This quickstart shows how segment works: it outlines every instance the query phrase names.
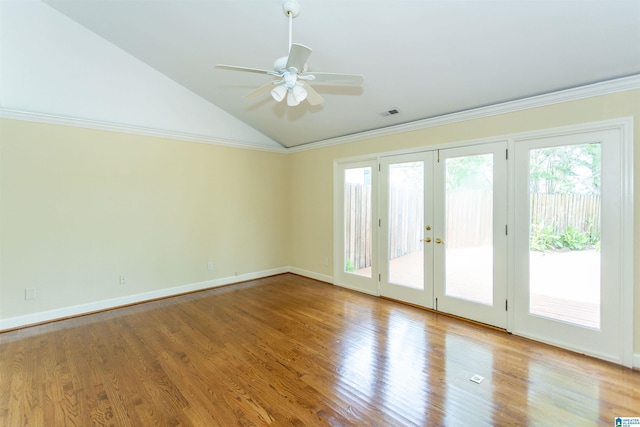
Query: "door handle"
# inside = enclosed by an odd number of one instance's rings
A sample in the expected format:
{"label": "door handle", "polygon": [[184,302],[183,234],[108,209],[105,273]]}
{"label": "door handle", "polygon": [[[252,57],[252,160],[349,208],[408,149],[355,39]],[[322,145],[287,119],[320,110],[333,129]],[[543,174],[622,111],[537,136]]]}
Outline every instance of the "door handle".
{"label": "door handle", "polygon": [[431,238],[429,237],[428,237],[424,239],[421,239],[422,242],[430,243],[431,242]]}
{"label": "door handle", "polygon": [[436,244],[444,244],[444,241],[440,238],[436,238],[435,241]]}

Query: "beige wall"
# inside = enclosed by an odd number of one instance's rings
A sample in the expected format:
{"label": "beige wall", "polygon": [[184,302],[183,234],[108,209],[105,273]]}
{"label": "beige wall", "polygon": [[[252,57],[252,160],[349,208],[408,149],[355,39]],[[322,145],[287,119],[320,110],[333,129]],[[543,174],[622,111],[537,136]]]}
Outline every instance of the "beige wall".
{"label": "beige wall", "polygon": [[[0,123],[0,230],[1,234],[0,319],[4,319],[221,278],[288,266],[288,159],[285,155],[112,132],[3,119]],[[25,301],[24,288],[37,288],[37,299]],[[127,274],[127,285],[119,285],[119,274]],[[214,271],[207,271],[207,261],[214,261]]]}
{"label": "beige wall", "polygon": [[[292,220],[291,227],[291,252],[290,265],[321,274],[333,275],[332,256],[329,267],[322,266],[321,262],[325,254],[332,254],[333,242],[333,197],[332,193],[333,163],[336,159],[422,147],[438,144],[464,141],[515,133],[625,117],[634,117],[634,165],[634,200],[640,200],[640,90],[636,90],[543,107],[388,136],[297,153],[290,156],[292,174],[291,179]],[[640,271],[635,271],[634,353],[640,353]],[[635,265],[640,265],[640,208],[635,203]]]}

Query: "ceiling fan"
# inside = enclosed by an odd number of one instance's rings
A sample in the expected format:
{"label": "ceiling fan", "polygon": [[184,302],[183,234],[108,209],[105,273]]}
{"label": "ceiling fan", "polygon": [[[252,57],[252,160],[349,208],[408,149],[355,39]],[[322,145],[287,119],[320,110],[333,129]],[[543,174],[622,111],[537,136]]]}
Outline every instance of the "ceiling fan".
{"label": "ceiling fan", "polygon": [[244,98],[254,98],[270,91],[273,99],[280,103],[286,97],[288,106],[296,106],[306,99],[311,105],[321,104],[324,100],[311,86],[308,82],[331,83],[354,85],[362,84],[364,80],[363,75],[351,74],[316,72],[307,73],[307,61],[312,52],[311,48],[301,44],[292,43],[292,20],[300,13],[300,6],[296,0],[283,0],[283,10],[289,21],[289,51],[288,56],[279,58],[274,62],[273,70],[268,70],[253,68],[220,64],[216,65],[216,68],[227,70],[247,72],[270,75],[276,79],[247,94]]}

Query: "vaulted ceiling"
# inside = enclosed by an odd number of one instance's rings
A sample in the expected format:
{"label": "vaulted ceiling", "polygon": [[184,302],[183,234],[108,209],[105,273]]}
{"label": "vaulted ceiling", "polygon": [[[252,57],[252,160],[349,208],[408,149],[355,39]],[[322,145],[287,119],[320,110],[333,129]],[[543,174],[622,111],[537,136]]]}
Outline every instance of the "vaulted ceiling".
{"label": "vaulted ceiling", "polygon": [[[313,48],[308,70],[362,74],[365,79],[361,86],[313,84],[326,102],[314,107],[305,102],[295,107],[276,102],[267,94],[251,100],[243,96],[271,80],[269,76],[216,69],[218,63],[270,69],[275,59],[288,53],[288,23],[280,0],[185,0],[179,1],[45,0],[47,4],[283,146],[291,147],[566,89],[640,73],[640,0],[577,1],[449,0],[299,0],[302,12],[293,22],[293,41]],[[396,108],[400,113],[384,116],[379,113]]]}

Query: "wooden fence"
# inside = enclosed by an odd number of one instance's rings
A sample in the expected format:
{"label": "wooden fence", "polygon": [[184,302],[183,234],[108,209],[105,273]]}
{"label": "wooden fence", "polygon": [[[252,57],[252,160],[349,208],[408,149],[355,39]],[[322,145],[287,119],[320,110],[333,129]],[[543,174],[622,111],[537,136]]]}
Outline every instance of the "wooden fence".
{"label": "wooden fence", "polygon": [[375,220],[371,216],[371,186],[358,184],[345,184],[345,252],[347,260],[347,268],[351,268],[355,270],[371,266],[372,248],[372,225]]}
{"label": "wooden fence", "polygon": [[493,241],[493,201],[492,192],[484,191],[453,191],[447,193],[446,202],[446,233],[444,238],[447,248],[491,246]]}
{"label": "wooden fence", "polygon": [[[447,206],[447,227],[445,239],[448,248],[491,245],[493,237],[492,217],[493,213],[492,193],[488,192],[474,192],[458,191],[448,193],[446,202]],[[532,193],[530,202],[531,212],[531,224],[552,226],[555,233],[562,234],[569,227],[585,232],[600,232],[600,197],[568,194]],[[371,186],[358,184],[346,184],[345,189],[345,253],[348,261],[355,270],[371,266],[372,248],[372,227],[378,219],[371,217]],[[390,241],[390,252],[391,258],[399,257],[421,249],[424,223],[424,202],[422,193],[413,189],[403,188],[395,188],[391,191],[389,203]]]}
{"label": "wooden fence", "polygon": [[531,193],[531,197],[530,206],[531,210],[530,215],[532,225],[545,226],[552,226],[555,233],[562,234],[570,227],[583,232],[600,232],[601,216],[601,201],[600,196],[592,196],[568,194]]}
{"label": "wooden fence", "polygon": [[389,240],[390,250],[389,254],[391,259],[398,257],[403,256],[421,249],[424,243],[419,240],[423,238],[424,218],[424,197],[422,192],[414,189],[399,186],[391,189],[389,203],[389,221],[390,227]]}

